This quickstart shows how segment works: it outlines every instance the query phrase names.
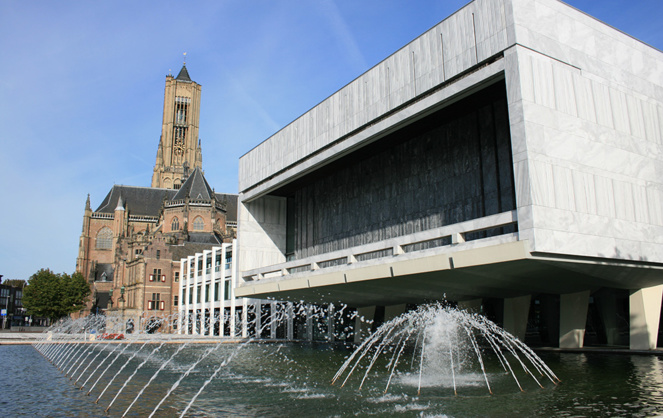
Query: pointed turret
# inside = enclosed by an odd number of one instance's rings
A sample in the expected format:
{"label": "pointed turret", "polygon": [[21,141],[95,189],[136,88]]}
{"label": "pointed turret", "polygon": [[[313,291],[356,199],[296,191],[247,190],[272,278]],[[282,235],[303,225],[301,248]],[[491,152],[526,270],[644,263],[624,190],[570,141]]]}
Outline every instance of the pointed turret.
{"label": "pointed turret", "polygon": [[123,199],[121,195],[120,194],[118,201],[118,203],[115,209],[115,211],[124,211],[125,209]]}
{"label": "pointed turret", "polygon": [[190,78],[188,71],[186,67],[186,64],[184,64],[177,77],[176,76],[176,80],[181,81],[190,82],[194,81]]}

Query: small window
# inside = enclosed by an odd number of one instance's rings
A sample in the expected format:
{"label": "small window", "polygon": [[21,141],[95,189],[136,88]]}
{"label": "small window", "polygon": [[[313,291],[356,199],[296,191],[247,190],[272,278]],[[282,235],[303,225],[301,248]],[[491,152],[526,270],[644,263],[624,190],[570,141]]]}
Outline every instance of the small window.
{"label": "small window", "polygon": [[177,295],[175,295],[173,300],[173,304],[174,306],[178,306],[179,298]]}
{"label": "small window", "polygon": [[175,282],[179,282],[179,280],[180,272],[175,272],[174,282],[175,280]]}
{"label": "small window", "polygon": [[112,249],[112,244],[113,234],[111,229],[107,227],[103,227],[97,234],[96,239],[96,249]]}
{"label": "small window", "polygon": [[224,285],[224,300],[230,300],[230,280],[225,280]]}
{"label": "small window", "polygon": [[202,217],[199,216],[195,218],[193,224],[193,229],[196,230],[203,230],[204,228],[204,222]]}
{"label": "small window", "polygon": [[171,230],[173,231],[177,231],[180,229],[178,217],[174,217],[171,224]]}
{"label": "small window", "polygon": [[156,259],[159,260],[160,258],[160,250],[157,250],[156,253]]}

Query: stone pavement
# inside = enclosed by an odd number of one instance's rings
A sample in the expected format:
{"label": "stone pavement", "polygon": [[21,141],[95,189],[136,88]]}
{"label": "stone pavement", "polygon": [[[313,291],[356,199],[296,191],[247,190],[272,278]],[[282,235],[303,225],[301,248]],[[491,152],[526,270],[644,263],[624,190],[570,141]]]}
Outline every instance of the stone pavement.
{"label": "stone pavement", "polygon": [[17,344],[30,344],[40,339],[44,338],[44,334],[41,332],[14,332],[2,331],[0,334],[0,345]]}

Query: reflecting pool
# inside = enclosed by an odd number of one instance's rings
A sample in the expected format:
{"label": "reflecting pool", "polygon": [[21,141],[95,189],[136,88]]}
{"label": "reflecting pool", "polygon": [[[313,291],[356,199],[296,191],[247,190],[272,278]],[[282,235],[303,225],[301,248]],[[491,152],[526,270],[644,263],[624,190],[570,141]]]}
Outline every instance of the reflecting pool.
{"label": "reflecting pool", "polygon": [[[386,395],[384,383],[388,375],[388,361],[375,365],[362,388],[358,390],[360,375],[343,387],[331,384],[334,375],[351,353],[347,348],[322,344],[273,343],[267,344],[191,344],[179,351],[181,344],[124,344],[91,345],[71,357],[89,358],[74,373],[75,363],[67,367],[71,379],[50,363],[30,345],[0,346],[0,355],[4,387],[0,393],[0,416],[55,416],[60,417],[145,416],[179,416],[185,409],[187,416],[225,416],[242,417],[265,416],[429,416],[468,417],[473,416],[651,416],[663,414],[663,360],[657,356],[610,354],[586,354],[541,352],[540,356],[563,382],[558,385],[542,380],[542,389],[530,379],[521,379],[523,392],[495,361],[486,360],[486,370],[493,394],[488,394],[483,375],[464,374],[456,379],[457,393],[443,376],[425,375],[426,381],[419,383],[418,377],[404,373],[395,375]],[[118,346],[125,351],[91,390],[105,364],[94,374],[91,368],[84,372],[87,363],[96,365],[101,360],[90,361],[95,355],[114,357]],[[200,357],[204,357],[195,368],[190,368]],[[92,375],[82,390],[78,389]]]}

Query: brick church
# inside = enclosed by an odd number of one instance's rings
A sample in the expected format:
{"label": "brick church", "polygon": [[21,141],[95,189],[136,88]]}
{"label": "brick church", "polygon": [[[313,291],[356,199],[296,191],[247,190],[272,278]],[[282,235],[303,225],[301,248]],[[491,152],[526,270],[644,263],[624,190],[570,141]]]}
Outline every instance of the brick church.
{"label": "brick church", "polygon": [[[185,64],[177,76],[167,75],[166,80],[162,130],[150,187],[114,185],[96,210],[91,210],[89,194],[86,202],[76,267],[91,283],[92,298],[82,316],[99,313],[121,316],[129,329],[136,327],[146,329],[162,324],[162,319],[177,312],[180,274],[180,259],[232,240],[236,234],[237,195],[216,193],[207,182],[203,174],[201,144],[198,136],[200,108],[201,86],[191,79]],[[167,321],[162,327],[170,326]]]}

